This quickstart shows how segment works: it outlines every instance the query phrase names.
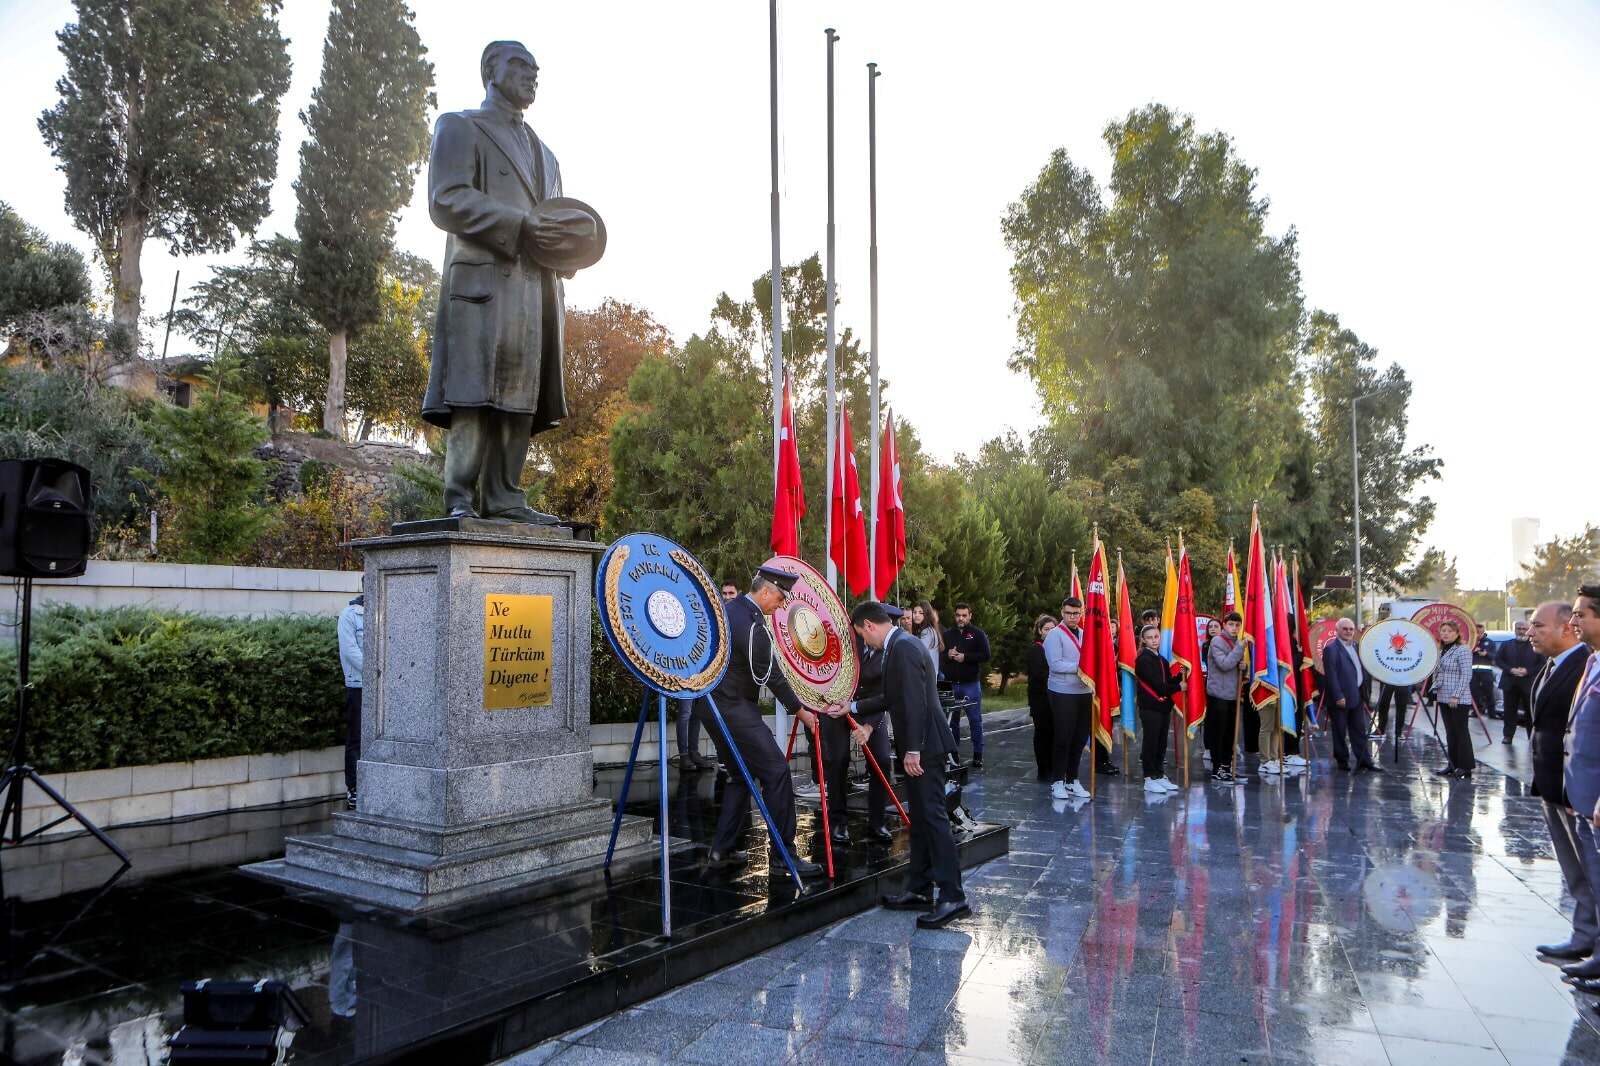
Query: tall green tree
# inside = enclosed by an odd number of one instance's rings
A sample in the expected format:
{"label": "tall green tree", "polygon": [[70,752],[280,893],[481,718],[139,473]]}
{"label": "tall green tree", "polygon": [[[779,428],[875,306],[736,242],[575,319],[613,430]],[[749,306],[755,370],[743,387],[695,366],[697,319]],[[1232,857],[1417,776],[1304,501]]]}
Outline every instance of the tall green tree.
{"label": "tall green tree", "polygon": [[386,275],[380,284],[380,309],[378,317],[357,335],[348,348],[348,405],[359,417],[358,439],[367,440],[380,427],[403,435],[415,433],[421,426],[420,399],[426,388],[430,362],[430,329],[419,326],[419,309],[425,290]]}
{"label": "tall green tree", "polygon": [[1318,310],[1311,315],[1305,337],[1303,361],[1311,405],[1309,430],[1316,444],[1316,479],[1327,496],[1326,525],[1341,535],[1329,543],[1326,556],[1313,559],[1322,571],[1350,573],[1353,565],[1352,401],[1360,396],[1355,427],[1360,451],[1362,572],[1368,587],[1395,592],[1407,582],[1406,565],[1436,511],[1433,499],[1419,493],[1420,486],[1439,477],[1442,464],[1426,446],[1411,446],[1407,431],[1411,383],[1398,363],[1380,369],[1377,351],[1340,323],[1335,315]]}
{"label": "tall green tree", "polygon": [[178,328],[192,338],[205,354],[232,360],[239,366],[237,385],[248,396],[269,406],[268,427],[279,429],[288,410],[305,410],[320,397],[322,352],[326,350],[326,336],[298,298],[299,244],[294,238],[281,235],[252,242],[244,262],[213,267],[211,275],[194,286],[174,320]]}
{"label": "tall green tree", "polygon": [[74,0],[78,18],[57,34],[68,71],[56,84],[62,99],[40,117],[39,127],[67,179],[66,208],[76,225],[92,238],[112,282],[114,321],[136,339],[142,294],[141,253],[148,236],[167,241],[177,254],[227,251],[265,217],[277,164],[279,100],[290,82],[287,43],[277,29],[278,0]]}
{"label": "tall green tree", "polygon": [[634,408],[622,414],[611,431],[611,461],[615,482],[605,509],[604,527],[610,535],[645,528],[674,539],[696,554],[717,580],[744,580],[768,554],[772,496],[770,425],[764,401],[766,378],[740,350],[718,339],[695,337],[668,358],[642,360],[629,383],[629,398]]}
{"label": "tall green tree", "polygon": [[1019,314],[1020,346],[1011,364],[1034,378],[1068,475],[1099,480],[1122,459],[1137,459],[1137,467],[1121,467],[1153,502],[1197,486],[1216,496],[1225,510],[1248,515],[1249,503],[1272,488],[1287,454],[1296,413],[1295,359],[1301,308],[1295,233],[1276,236],[1267,230],[1267,201],[1255,191],[1255,174],[1223,133],[1200,133],[1191,118],[1152,104],[1106,126],[1103,137],[1112,157],[1111,181],[1104,194],[1089,171],[1060,148],[1003,219],[1003,234],[1014,258],[1011,277]]}
{"label": "tall green tree", "polygon": [[1600,527],[1586,525],[1582,531],[1569,538],[1556,537],[1536,549],[1533,563],[1524,567],[1524,572],[1511,586],[1518,606],[1531,607],[1550,600],[1572,601],[1580,585],[1600,583]]}
{"label": "tall green tree", "polygon": [[31,312],[48,312],[87,301],[90,295],[90,281],[82,256],[71,245],[49,241],[43,233],[23,220],[7,203],[0,201],[0,331],[8,330],[20,317]]}
{"label": "tall green tree", "polygon": [[334,0],[324,49],[321,81],[303,118],[309,132],[300,154],[296,224],[301,246],[300,296],[328,335],[328,378],[323,410],[323,428],[342,439],[346,433],[347,356],[350,338],[382,314],[381,271],[392,250],[396,213],[407,203],[429,143],[426,113],[434,106],[433,69],[414,26],[412,13],[401,0]]}

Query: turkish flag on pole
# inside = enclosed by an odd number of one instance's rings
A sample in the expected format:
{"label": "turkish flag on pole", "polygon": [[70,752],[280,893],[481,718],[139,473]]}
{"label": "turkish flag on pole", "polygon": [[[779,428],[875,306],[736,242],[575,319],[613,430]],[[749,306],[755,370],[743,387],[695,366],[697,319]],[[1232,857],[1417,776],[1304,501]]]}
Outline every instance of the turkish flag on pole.
{"label": "turkish flag on pole", "polygon": [[1172,642],[1172,664],[1186,670],[1187,680],[1185,689],[1177,701],[1187,726],[1192,729],[1202,722],[1206,713],[1204,678],[1201,665],[1191,566],[1180,530],[1176,608]]}
{"label": "turkish flag on pole", "polygon": [[887,415],[880,455],[880,497],[877,503],[876,533],[874,547],[875,595],[881,602],[891,589],[905,558],[906,542],[900,466],[895,442],[892,409]]}
{"label": "turkish flag on pole", "polygon": [[774,507],[771,528],[771,547],[775,554],[795,556],[800,555],[799,536],[799,524],[806,511],[791,401],[790,380],[786,374],[784,383]]}
{"label": "turkish flag on pole", "polygon": [[1225,580],[1223,600],[1223,614],[1238,610],[1238,601],[1239,585],[1237,564],[1232,541],[1230,541],[1225,567]]}
{"label": "turkish flag on pole", "polygon": [[1082,603],[1084,594],[1082,585],[1079,578],[1079,574],[1076,562],[1075,549],[1071,556],[1070,596],[1077,599]]}
{"label": "turkish flag on pole", "polygon": [[1079,676],[1092,690],[1092,732],[1097,741],[1109,750],[1112,745],[1112,729],[1120,704],[1121,688],[1118,663],[1111,636],[1111,608],[1109,583],[1104,550],[1096,532],[1086,588]]}
{"label": "turkish flag on pole", "polygon": [[846,586],[852,595],[862,595],[869,583],[869,559],[857,464],[853,446],[853,437],[847,411],[841,406],[837,448],[838,464],[833,480],[831,558],[844,577]]}

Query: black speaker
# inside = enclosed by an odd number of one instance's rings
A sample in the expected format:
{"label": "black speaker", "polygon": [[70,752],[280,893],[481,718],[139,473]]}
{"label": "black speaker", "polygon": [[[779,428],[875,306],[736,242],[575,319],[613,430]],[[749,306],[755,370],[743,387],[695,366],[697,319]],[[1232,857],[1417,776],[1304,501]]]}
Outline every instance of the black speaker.
{"label": "black speaker", "polygon": [[0,575],[12,577],[53,578],[79,576],[85,571],[91,545],[92,503],[89,471],[62,459],[0,460]]}

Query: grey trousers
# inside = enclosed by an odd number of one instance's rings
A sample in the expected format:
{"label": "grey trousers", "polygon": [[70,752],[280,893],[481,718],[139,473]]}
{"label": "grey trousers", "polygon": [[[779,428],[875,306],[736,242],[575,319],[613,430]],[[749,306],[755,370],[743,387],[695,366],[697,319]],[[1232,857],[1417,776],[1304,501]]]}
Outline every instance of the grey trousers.
{"label": "grey trousers", "polygon": [[485,517],[497,516],[526,506],[526,496],[518,485],[529,447],[533,415],[503,412],[490,408],[453,408],[446,440],[444,503],[447,511],[472,510]]}
{"label": "grey trousers", "polygon": [[[1562,875],[1566,880],[1566,890],[1572,893],[1576,906],[1573,912],[1573,944],[1600,944],[1600,913],[1595,896],[1595,885],[1600,885],[1600,849],[1595,842],[1595,827],[1588,820],[1546,800],[1543,817],[1550,825],[1550,839],[1555,845],[1555,862],[1562,864]],[[1562,855],[1562,834],[1557,833],[1557,818],[1565,825],[1575,854],[1572,859]]]}

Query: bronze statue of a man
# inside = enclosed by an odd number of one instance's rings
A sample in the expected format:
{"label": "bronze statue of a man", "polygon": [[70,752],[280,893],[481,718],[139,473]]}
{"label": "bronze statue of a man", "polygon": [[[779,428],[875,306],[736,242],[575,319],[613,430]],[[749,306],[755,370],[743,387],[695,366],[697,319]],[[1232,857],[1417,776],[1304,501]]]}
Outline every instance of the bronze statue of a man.
{"label": "bronze statue of a man", "polygon": [[522,118],[536,95],[538,67],[531,53],[519,42],[495,41],[484,49],[479,68],[488,95],[480,109],[441,114],[434,129],[428,176],[430,217],[448,236],[423,418],[446,429],[445,506],[451,517],[487,517],[550,524],[560,519],[529,508],[519,482],[531,436],[557,425],[567,414],[563,375],[564,312],[562,278],[599,260],[605,246],[604,224],[588,205],[563,197],[558,161]]}

